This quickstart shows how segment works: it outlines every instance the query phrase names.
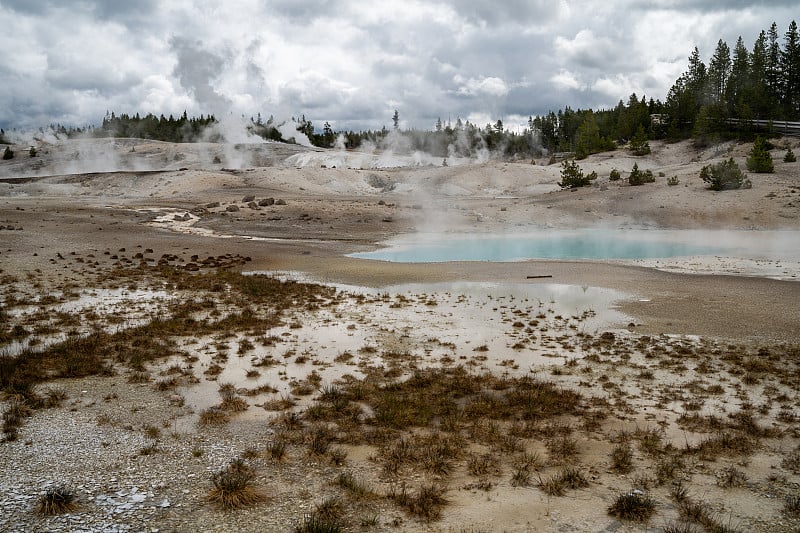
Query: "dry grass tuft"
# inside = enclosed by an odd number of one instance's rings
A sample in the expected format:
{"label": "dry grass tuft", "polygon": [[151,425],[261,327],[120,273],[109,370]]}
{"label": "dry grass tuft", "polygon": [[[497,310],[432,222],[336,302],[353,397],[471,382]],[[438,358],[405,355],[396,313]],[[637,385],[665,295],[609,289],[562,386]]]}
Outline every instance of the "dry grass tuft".
{"label": "dry grass tuft", "polygon": [[222,425],[228,422],[230,418],[227,412],[218,407],[214,406],[206,409],[200,413],[198,424],[202,426],[218,425]]}
{"label": "dry grass tuft", "polygon": [[609,514],[620,519],[641,522],[647,521],[655,512],[655,501],[649,496],[639,489],[635,489],[631,491],[619,494],[608,509]]}
{"label": "dry grass tuft", "polygon": [[404,483],[399,489],[393,488],[389,493],[388,497],[413,515],[428,521],[440,519],[442,508],[449,503],[445,497],[446,489],[436,484],[424,484],[415,493],[409,492]]}
{"label": "dry grass tuft", "polygon": [[58,485],[53,487],[49,487],[44,494],[39,497],[36,507],[36,513],[44,515],[57,515],[72,512],[78,509],[75,493],[70,489],[64,485]]}
{"label": "dry grass tuft", "polygon": [[256,504],[265,501],[265,496],[253,486],[255,474],[252,468],[244,463],[240,458],[233,461],[226,467],[212,475],[211,480],[213,487],[206,499],[224,509],[236,509]]}

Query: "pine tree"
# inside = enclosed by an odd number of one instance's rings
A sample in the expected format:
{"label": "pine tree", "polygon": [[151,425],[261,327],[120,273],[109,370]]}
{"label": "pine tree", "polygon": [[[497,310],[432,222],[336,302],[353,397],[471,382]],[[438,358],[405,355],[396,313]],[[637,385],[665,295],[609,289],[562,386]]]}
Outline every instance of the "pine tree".
{"label": "pine tree", "polygon": [[786,118],[792,119],[800,116],[800,37],[796,22],[792,21],[785,35],[784,48],[780,56],[780,69],[782,76],[782,92],[784,108],[786,113]]}
{"label": "pine tree", "polygon": [[727,102],[729,116],[735,116],[741,119],[741,108],[752,98],[752,84],[750,81],[750,70],[749,53],[741,36],[737,40],[734,50],[731,72],[726,87],[726,94],[725,98]]}
{"label": "pine tree", "polygon": [[630,148],[632,153],[637,156],[643,156],[651,153],[651,149],[644,129],[642,125],[640,125],[630,142]]}
{"label": "pine tree", "polygon": [[767,51],[767,39],[766,32],[762,30],[759,35],[754,44],[753,50],[750,56],[750,64],[749,79],[752,84],[752,94],[751,105],[756,116],[760,118],[772,118],[772,113],[774,105],[771,101],[767,81],[767,66],[768,62]]}
{"label": "pine tree", "polygon": [[708,81],[710,101],[717,105],[723,105],[728,80],[731,70],[731,63],[730,50],[726,42],[720,39],[718,42],[717,47],[710,61],[708,69]]}
{"label": "pine tree", "polygon": [[[782,88],[780,66],[781,51],[778,41],[778,37],[777,24],[773,22],[768,32],[768,41],[766,71],[766,82],[768,94],[773,103],[776,104],[782,101]],[[775,116],[776,108],[770,116]]]}
{"label": "pine tree", "polygon": [[746,163],[748,170],[758,173],[770,173],[774,172],[774,167],[772,159],[767,147],[766,141],[763,137],[758,136],[755,141]]}

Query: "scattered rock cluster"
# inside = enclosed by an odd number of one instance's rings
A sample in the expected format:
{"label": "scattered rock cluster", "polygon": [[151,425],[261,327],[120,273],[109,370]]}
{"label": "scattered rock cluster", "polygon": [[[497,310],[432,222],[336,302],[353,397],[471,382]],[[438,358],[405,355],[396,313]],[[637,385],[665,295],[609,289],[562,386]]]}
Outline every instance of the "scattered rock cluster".
{"label": "scattered rock cluster", "polygon": [[[228,204],[224,207],[224,211],[232,213],[238,212],[244,207],[254,210],[258,210],[262,207],[279,206],[283,206],[287,205],[286,201],[282,199],[277,199],[270,197],[257,200],[254,195],[248,195],[242,198],[241,202],[235,202]],[[206,205],[201,209],[212,209],[221,208],[222,204],[217,201],[204,204]],[[237,205],[238,203],[244,204],[243,206]]]}

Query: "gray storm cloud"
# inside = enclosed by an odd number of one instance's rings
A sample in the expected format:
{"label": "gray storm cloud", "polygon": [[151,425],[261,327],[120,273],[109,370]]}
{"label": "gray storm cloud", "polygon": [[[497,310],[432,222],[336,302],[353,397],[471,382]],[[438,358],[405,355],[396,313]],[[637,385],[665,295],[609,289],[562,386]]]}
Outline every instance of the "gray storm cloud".
{"label": "gray storm cloud", "polygon": [[566,106],[577,108],[612,106],[632,91],[662,100],[696,44],[708,60],[719,37],[732,45],[741,34],[749,47],[759,32],[775,21],[782,29],[796,14],[796,2],[743,0],[723,3],[699,0],[646,2],[638,0],[608,0],[600,11],[587,0],[517,0],[491,4],[477,0],[460,0],[363,3],[356,0],[264,0],[205,0],[201,2],[102,2],[98,0],[4,0],[0,2],[0,51],[0,127],[38,127],[53,122],[82,126],[99,122],[107,111],[204,114],[291,117],[305,115],[318,127],[328,120],[337,129],[373,129],[389,124],[394,109],[399,109],[406,127],[430,128],[437,118],[482,116],[514,122]]}

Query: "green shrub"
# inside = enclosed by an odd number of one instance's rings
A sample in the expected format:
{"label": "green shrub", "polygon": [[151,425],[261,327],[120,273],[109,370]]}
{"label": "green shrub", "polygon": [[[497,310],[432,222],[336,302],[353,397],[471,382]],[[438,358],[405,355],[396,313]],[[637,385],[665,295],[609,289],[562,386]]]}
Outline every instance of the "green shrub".
{"label": "green shrub", "polygon": [[36,157],[37,155],[37,151],[35,147],[31,146],[29,152],[30,157]]}
{"label": "green shrub", "polygon": [[616,169],[612,169],[609,176],[609,180],[612,181],[617,181],[621,179],[621,175],[619,171]]}
{"label": "green shrub", "polygon": [[565,188],[581,187],[589,185],[593,180],[597,178],[597,173],[593,172],[585,176],[580,168],[575,161],[564,161],[562,164],[561,176],[562,180],[559,184],[560,187]]}
{"label": "green shrub", "polygon": [[651,170],[642,171],[638,169],[638,164],[634,162],[634,165],[629,176],[628,180],[630,185],[638,186],[646,183],[650,183],[655,182],[655,178]]}
{"label": "green shrub", "polygon": [[784,162],[789,163],[796,162],[796,157],[791,148],[789,148],[786,153],[783,160]]}
{"label": "green shrub", "polygon": [[669,186],[675,186],[679,184],[680,182],[677,176],[678,175],[676,175],[669,178],[668,178],[667,182]]}
{"label": "green shrub", "polygon": [[749,179],[744,175],[736,162],[732,158],[717,164],[702,167],[700,177],[704,182],[708,183],[711,189],[717,191],[745,188],[750,188],[752,185]]}
{"label": "green shrub", "polygon": [[746,163],[747,169],[753,172],[760,173],[769,173],[774,172],[774,165],[765,139],[759,136],[755,141]]}
{"label": "green shrub", "polygon": [[11,148],[7,146],[4,151],[3,156],[3,160],[9,160],[13,158],[14,157],[14,153],[11,149]]}

